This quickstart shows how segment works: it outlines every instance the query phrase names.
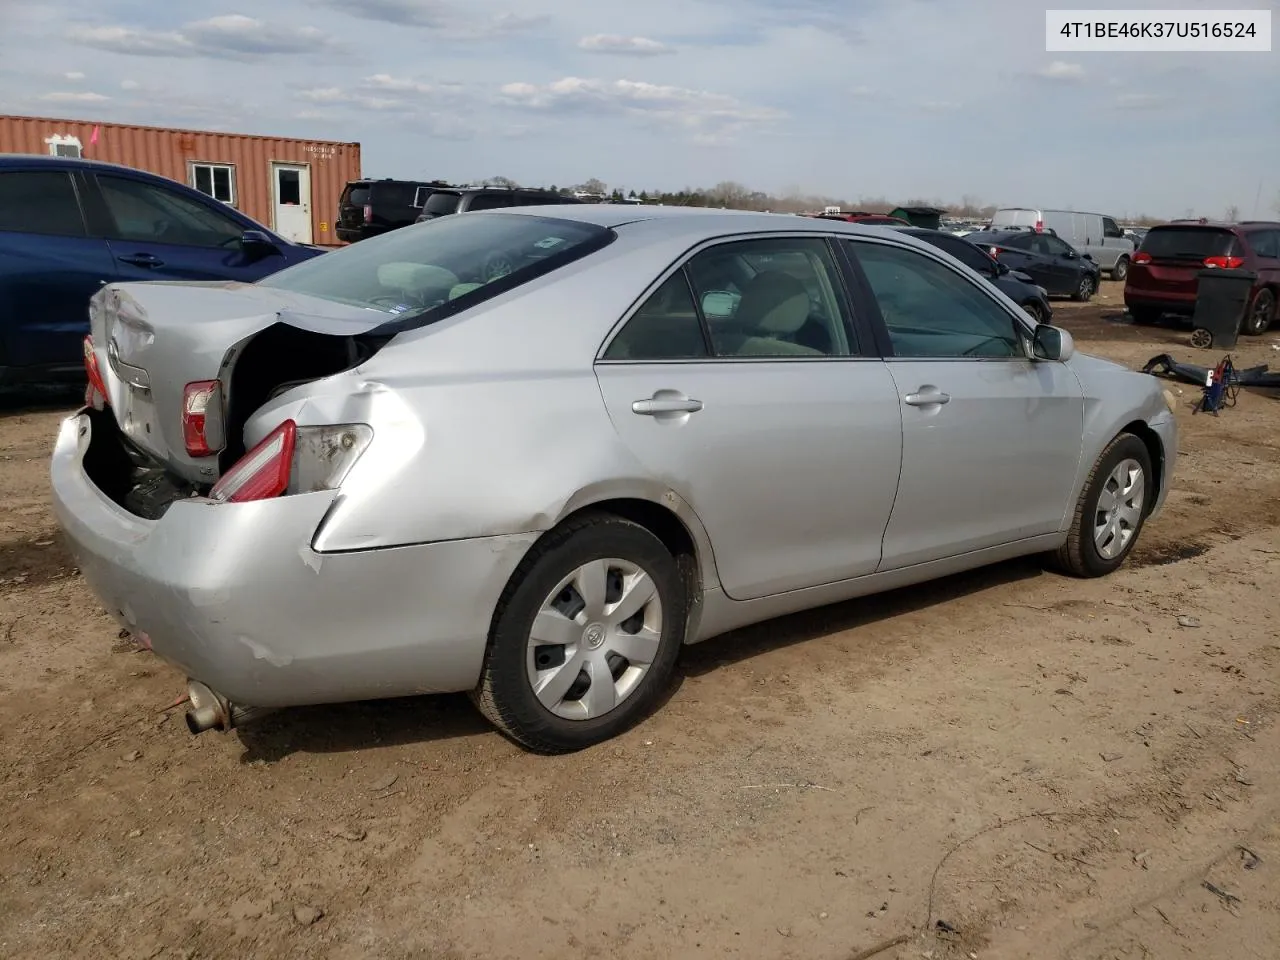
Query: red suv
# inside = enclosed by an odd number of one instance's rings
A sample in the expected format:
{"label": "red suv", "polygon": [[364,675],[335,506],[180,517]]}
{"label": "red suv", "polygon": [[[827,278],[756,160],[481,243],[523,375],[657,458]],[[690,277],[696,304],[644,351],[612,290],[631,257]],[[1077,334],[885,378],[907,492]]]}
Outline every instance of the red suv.
{"label": "red suv", "polygon": [[1151,228],[1133,257],[1123,291],[1126,307],[1137,323],[1154,323],[1164,312],[1189,317],[1194,313],[1199,273],[1206,268],[1242,269],[1257,273],[1241,332],[1254,335],[1264,333],[1276,319],[1280,285],[1280,222],[1251,221],[1236,223],[1201,221],[1177,221]]}

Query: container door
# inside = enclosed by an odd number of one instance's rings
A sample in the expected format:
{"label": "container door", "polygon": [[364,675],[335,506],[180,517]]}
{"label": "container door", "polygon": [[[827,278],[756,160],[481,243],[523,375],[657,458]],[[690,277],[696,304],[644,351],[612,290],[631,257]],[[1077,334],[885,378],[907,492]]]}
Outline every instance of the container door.
{"label": "container door", "polygon": [[311,187],[309,166],[300,164],[272,163],[273,201],[273,225],[275,232],[286,239],[299,243],[313,243],[311,208]]}

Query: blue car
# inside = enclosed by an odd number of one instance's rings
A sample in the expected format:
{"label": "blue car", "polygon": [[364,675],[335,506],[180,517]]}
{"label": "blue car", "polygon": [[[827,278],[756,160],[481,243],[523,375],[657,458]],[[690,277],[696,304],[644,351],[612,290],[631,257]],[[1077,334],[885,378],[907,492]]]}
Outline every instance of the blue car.
{"label": "blue car", "polygon": [[83,378],[83,337],[89,333],[87,301],[104,284],[117,281],[162,280],[220,280],[253,281],[325,251],[285,240],[225,204],[175,181],[135,169],[93,161],[46,156],[0,155],[0,385]]}

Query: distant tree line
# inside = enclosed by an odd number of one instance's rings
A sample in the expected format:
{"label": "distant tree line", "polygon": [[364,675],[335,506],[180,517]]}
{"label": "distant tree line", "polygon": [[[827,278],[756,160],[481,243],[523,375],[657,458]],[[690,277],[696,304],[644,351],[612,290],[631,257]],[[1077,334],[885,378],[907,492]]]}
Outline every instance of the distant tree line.
{"label": "distant tree line", "polygon": [[[632,200],[674,206],[720,207],[783,213],[798,213],[823,209],[827,206],[838,206],[843,210],[885,214],[899,206],[930,206],[944,209],[953,217],[978,220],[991,217],[998,207],[972,195],[963,195],[958,203],[931,198],[916,197],[894,202],[881,197],[838,197],[809,193],[796,189],[777,195],[755,190],[734,181],[723,181],[712,187],[690,187],[675,191],[611,187],[601,180],[593,178],[582,183],[569,186],[552,185],[548,188],[563,195],[585,194],[615,201]],[[1162,218],[1144,215],[1124,218],[1127,223],[1150,225],[1163,222]],[[515,187],[519,184],[507,177],[493,177],[483,181],[485,185]],[[1280,196],[1276,206],[1280,213]]]}

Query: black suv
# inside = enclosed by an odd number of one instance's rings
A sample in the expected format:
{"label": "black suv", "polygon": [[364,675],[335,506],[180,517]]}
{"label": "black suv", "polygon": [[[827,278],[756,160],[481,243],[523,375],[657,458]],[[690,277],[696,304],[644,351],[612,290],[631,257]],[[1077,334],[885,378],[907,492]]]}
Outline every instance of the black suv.
{"label": "black suv", "polygon": [[339,201],[336,231],[339,239],[346,242],[354,242],[412,224],[422,211],[424,204],[433,192],[449,185],[443,181],[408,181],[389,179],[360,180],[347,182]]}
{"label": "black suv", "polygon": [[479,187],[454,187],[434,190],[427,198],[421,211],[416,220],[422,222],[442,216],[461,212],[497,209],[518,206],[526,206],[550,204],[574,204],[582,202],[576,198],[548,190],[531,188]]}

